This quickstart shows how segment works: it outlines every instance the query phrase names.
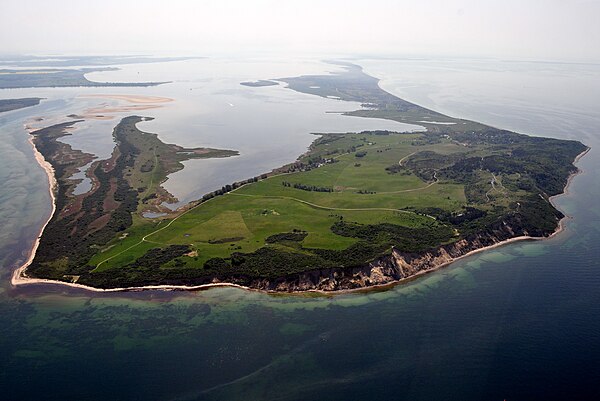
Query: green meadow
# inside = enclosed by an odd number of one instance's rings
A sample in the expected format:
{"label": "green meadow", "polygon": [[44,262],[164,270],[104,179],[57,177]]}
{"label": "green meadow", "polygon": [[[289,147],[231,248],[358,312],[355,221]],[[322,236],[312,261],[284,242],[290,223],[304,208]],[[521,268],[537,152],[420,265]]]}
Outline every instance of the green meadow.
{"label": "green meadow", "polygon": [[[387,223],[409,227],[431,227],[439,224],[435,219],[409,210],[432,207],[452,211],[459,210],[465,203],[464,189],[462,185],[443,182],[427,182],[407,171],[402,174],[391,173],[385,168],[396,165],[414,153],[424,150],[433,150],[442,154],[463,151],[460,146],[448,140],[434,145],[416,146],[412,143],[423,134],[398,134],[378,135],[373,133],[351,134],[326,136],[333,141],[316,141],[311,151],[299,160],[306,161],[317,158],[329,161],[306,170],[273,175],[263,180],[245,185],[223,195],[215,197],[189,210],[173,220],[145,221],[138,218],[126,234],[114,240],[96,254],[90,262],[97,272],[121,267],[134,261],[152,248],[173,245],[189,245],[191,250],[183,259],[185,266],[201,268],[206,261],[214,257],[227,258],[234,252],[253,252],[264,246],[282,247],[282,244],[266,244],[268,236],[295,230],[308,233],[300,244],[302,248],[342,250],[355,243],[358,239],[334,234],[331,229],[332,224],[341,220],[363,224]],[[294,184],[332,189],[330,193],[294,188]]]}

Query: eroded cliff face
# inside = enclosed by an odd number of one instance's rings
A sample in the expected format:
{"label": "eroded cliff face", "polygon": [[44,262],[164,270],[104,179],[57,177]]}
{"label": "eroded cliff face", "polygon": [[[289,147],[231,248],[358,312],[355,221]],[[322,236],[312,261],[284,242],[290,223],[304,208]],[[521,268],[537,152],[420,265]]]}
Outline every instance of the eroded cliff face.
{"label": "eroded cliff face", "polygon": [[333,291],[357,289],[373,286],[390,284],[435,270],[469,253],[498,244],[509,239],[522,238],[538,239],[548,237],[552,232],[530,234],[524,229],[515,227],[506,222],[502,223],[480,234],[475,234],[447,245],[422,253],[405,253],[393,248],[391,254],[383,256],[365,266],[350,268],[343,268],[321,269],[295,275],[273,279],[234,280],[235,283],[262,290],[280,292],[295,292],[315,290],[320,291]]}

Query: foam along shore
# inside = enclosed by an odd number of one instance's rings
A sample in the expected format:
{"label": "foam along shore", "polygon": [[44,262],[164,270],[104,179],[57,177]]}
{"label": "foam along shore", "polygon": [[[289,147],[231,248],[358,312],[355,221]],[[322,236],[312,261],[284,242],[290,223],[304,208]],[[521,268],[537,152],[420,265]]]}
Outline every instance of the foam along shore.
{"label": "foam along shore", "polygon": [[[50,164],[37,149],[31,136],[29,140],[33,148],[36,161],[44,170],[48,176],[50,193],[52,202],[52,212],[46,222],[42,227],[39,235],[35,242],[25,263],[17,268],[13,273],[11,280],[13,286],[36,284],[58,285],[102,293],[108,293],[152,290],[175,291],[191,291],[207,289],[217,287],[231,287],[269,293],[282,293],[279,291],[273,291],[263,290],[226,282],[218,282],[194,286],[174,285],[157,285],[133,287],[127,287],[104,289],[73,283],[54,280],[33,278],[27,277],[26,272],[27,267],[32,263],[42,235],[45,228],[55,212],[56,208],[55,201],[56,180],[54,170]],[[547,237],[520,236],[501,241],[491,245],[473,250],[458,257],[453,258],[446,262],[418,272],[412,276],[391,282],[358,288],[327,291],[311,289],[303,291],[292,291],[288,293],[304,293],[337,294],[353,292],[363,292],[375,289],[388,288],[411,280],[449,265],[460,259],[491,249],[497,248],[514,242],[528,240],[541,240],[553,238],[564,230],[564,221],[570,217],[566,215],[560,221],[555,231]],[[584,171],[578,168],[576,172],[572,173],[569,177],[562,193],[549,198],[550,203],[555,207],[554,199],[569,194],[569,187],[575,177]],[[577,164],[581,158],[592,149],[588,147],[574,159],[573,164]]]}

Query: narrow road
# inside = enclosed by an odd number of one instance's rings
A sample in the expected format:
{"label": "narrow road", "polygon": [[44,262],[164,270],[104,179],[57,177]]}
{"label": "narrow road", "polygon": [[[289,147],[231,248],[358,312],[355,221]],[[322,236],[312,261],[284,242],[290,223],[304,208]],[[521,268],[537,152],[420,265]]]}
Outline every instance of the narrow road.
{"label": "narrow road", "polygon": [[[505,192],[497,188],[499,187],[505,190],[505,189],[501,182],[497,180],[497,177],[493,174],[495,173],[491,173],[492,177],[490,183],[492,187],[492,188],[485,193],[485,196],[488,203],[492,200],[489,198],[489,194],[493,191],[497,191],[506,196]],[[498,187],[495,186],[498,185]]]}
{"label": "narrow road", "polygon": [[401,159],[399,160],[398,164],[401,166],[403,166],[403,161],[405,160],[411,156],[417,153],[417,151],[416,151],[414,152],[413,152],[405,156]]}

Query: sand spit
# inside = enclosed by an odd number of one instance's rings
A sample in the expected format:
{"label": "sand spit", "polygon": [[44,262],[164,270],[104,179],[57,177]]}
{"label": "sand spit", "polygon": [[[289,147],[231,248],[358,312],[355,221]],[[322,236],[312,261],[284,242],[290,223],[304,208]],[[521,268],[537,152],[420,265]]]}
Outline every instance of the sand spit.
{"label": "sand spit", "polygon": [[91,94],[87,95],[82,95],[77,98],[100,98],[116,100],[123,100],[132,103],[136,103],[151,104],[172,102],[175,99],[164,97],[155,96],[133,95],[109,94]]}
{"label": "sand spit", "polygon": [[163,107],[165,103],[174,101],[174,99],[165,97],[154,96],[134,95],[108,94],[91,94],[78,96],[78,98],[94,98],[123,101],[135,104],[125,105],[119,105],[115,106],[108,103],[103,103],[98,106],[87,109],[80,115],[77,115],[78,118],[101,120],[107,120],[114,119],[116,116],[109,114],[122,113],[136,113],[140,111],[148,110]]}

